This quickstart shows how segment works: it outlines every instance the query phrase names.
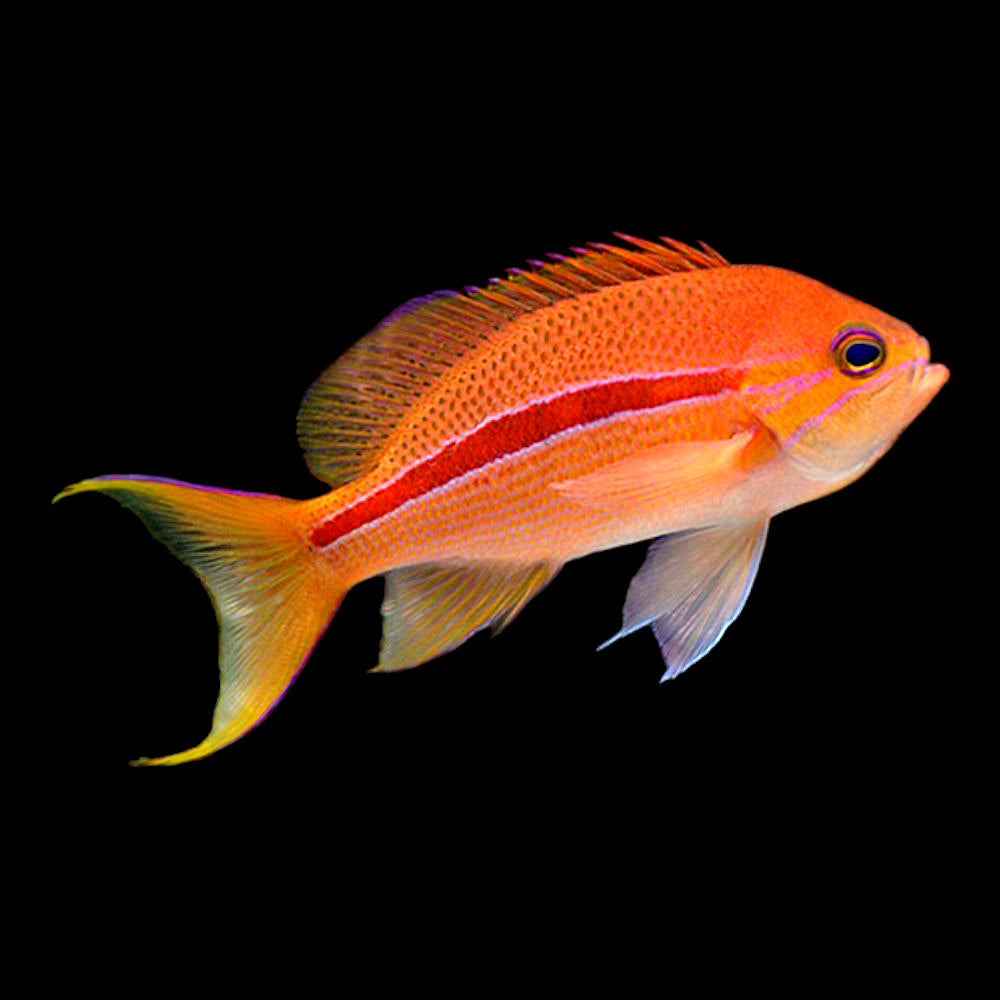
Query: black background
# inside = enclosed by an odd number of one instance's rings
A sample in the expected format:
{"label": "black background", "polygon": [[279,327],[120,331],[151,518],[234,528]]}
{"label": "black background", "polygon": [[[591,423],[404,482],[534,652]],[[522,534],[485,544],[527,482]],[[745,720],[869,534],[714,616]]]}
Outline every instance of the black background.
{"label": "black background", "polygon": [[660,653],[646,630],[597,654],[594,648],[617,629],[628,582],[644,557],[640,546],[571,563],[499,638],[479,635],[451,655],[401,675],[368,675],[378,655],[380,579],[353,590],[292,689],[262,726],[211,758],[173,769],[128,769],[127,760],[186,749],[208,731],[216,690],[216,622],[199,582],[107,497],[76,497],[47,512],[49,666],[80,706],[70,759],[120,784],[127,801],[146,794],[224,804],[234,822],[296,802],[321,803],[356,841],[400,846],[426,827],[458,840],[501,825],[515,838],[549,837],[556,817],[638,831],[646,815],[664,844],[682,840],[692,803],[728,802],[745,826],[778,804],[811,829],[897,808],[916,818],[954,805],[977,735],[967,721],[982,661],[956,645],[967,626],[969,524],[961,494],[976,311],[964,289],[978,258],[970,243],[983,218],[980,147],[973,132],[931,93],[905,93],[891,75],[856,90],[797,95],[749,74],[737,86],[601,100],[534,84],[478,98],[449,78],[415,94],[398,78],[388,91],[369,91],[307,65],[253,82],[173,70],[129,88],[118,78],[64,101],[39,260],[53,279],[39,319],[41,360],[57,431],[48,441],[48,495],[92,474],[142,473],[303,498],[324,490],[306,471],[294,435],[295,414],[303,392],[327,364],[401,302],[436,289],[483,283],[507,267],[618,231],[706,241],[734,262],[779,264],[815,277],[913,324],[953,379],[881,462],[853,487],[775,519],[756,585],[742,615],[711,654],[679,679],[660,685]]}

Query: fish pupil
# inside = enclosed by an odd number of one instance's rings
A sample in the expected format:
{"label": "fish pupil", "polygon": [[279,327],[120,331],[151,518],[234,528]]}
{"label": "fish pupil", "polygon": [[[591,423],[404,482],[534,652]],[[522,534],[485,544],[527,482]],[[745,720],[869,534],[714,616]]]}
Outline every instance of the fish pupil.
{"label": "fish pupil", "polygon": [[852,367],[861,368],[876,362],[882,352],[876,344],[865,342],[856,342],[847,346],[845,353],[846,360]]}

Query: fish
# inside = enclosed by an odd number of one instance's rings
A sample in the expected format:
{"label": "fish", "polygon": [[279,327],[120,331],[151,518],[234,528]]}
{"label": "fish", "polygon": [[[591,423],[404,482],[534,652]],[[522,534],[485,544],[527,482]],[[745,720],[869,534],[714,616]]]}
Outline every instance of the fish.
{"label": "fish", "polygon": [[219,693],[208,736],[190,749],[130,763],[168,766],[198,759],[229,745],[263,721],[292,684],[352,586],[377,575],[385,578],[378,671],[400,671],[445,654],[482,629],[503,630],[570,560],[637,542],[650,541],[644,563],[626,590],[621,629],[599,648],[648,626],[659,644],[668,680],[706,656],[745,606],[775,514],[842,489],[868,470],[947,382],[949,369],[931,361],[928,342],[907,324],[807,276],[775,266],[732,264],[704,242],[694,247],[662,236],[656,241],[614,233],[617,243],[592,243],[514,268],[485,286],[435,292],[402,305],[328,367],[307,391],[297,416],[297,431],[308,467],[330,490],[306,501],[205,486],[140,474],[103,475],[72,484],[53,500],[89,492],[105,493],[138,516],[149,531],[200,578],[212,600],[219,626]]}

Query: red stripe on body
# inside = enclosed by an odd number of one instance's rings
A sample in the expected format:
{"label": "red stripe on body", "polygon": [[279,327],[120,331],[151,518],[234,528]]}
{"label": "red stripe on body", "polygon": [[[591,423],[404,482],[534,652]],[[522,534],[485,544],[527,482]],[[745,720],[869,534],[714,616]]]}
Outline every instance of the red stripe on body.
{"label": "red stripe on body", "polygon": [[622,412],[648,409],[695,397],[716,395],[724,390],[737,388],[742,374],[739,369],[729,368],[712,373],[641,378],[582,388],[499,417],[463,438],[457,440],[412,467],[393,482],[364,497],[317,525],[311,533],[310,542],[319,549],[329,545],[340,537],[392,511],[407,501],[500,458],[540,442],[557,433],[606,418]]}

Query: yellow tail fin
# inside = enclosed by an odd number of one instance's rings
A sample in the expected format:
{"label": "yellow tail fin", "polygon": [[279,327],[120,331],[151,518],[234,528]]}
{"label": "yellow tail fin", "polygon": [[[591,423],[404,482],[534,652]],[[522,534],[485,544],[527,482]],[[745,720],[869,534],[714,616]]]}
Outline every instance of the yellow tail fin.
{"label": "yellow tail fin", "polygon": [[151,533],[198,575],[211,596],[220,627],[220,690],[210,733],[200,744],[185,751],[158,758],[141,758],[133,764],[151,765],[176,764],[204,757],[231,743],[262,721],[288,688],[338,608],[347,588],[339,587],[329,564],[310,549],[300,532],[296,516],[297,502],[274,496],[218,490],[169,480],[137,476],[108,476],[86,480],[68,487],[54,499],[92,490],[107,493],[139,516]]}

